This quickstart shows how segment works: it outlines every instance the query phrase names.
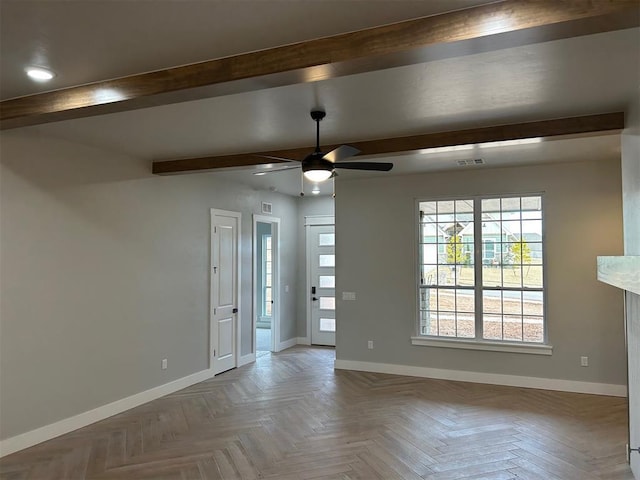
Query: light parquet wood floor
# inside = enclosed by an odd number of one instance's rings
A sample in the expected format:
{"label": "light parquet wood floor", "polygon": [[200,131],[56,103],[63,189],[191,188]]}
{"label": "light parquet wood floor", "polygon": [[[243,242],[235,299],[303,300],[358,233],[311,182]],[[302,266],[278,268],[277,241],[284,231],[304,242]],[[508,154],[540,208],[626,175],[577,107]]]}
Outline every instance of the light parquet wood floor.
{"label": "light parquet wood floor", "polygon": [[275,479],[372,480],[376,479],[445,480],[463,479],[622,480],[633,479],[625,459],[627,409],[625,399],[357,372],[333,370],[334,350],[321,348],[296,347],[280,353],[261,357],[254,363],[0,460],[1,480],[95,479],[180,480],[215,479]]}

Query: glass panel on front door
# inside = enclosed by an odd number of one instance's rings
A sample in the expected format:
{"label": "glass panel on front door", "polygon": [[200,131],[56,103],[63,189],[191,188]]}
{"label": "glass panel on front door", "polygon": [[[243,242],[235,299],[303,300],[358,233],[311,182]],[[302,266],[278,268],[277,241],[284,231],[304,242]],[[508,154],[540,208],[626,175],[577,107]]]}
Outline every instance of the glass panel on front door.
{"label": "glass panel on front door", "polygon": [[322,267],[334,267],[335,265],[335,255],[331,254],[323,254],[319,255],[319,266]]}
{"label": "glass panel on front door", "polygon": [[320,331],[325,332],[335,332],[335,326],[336,328],[335,319],[333,318],[320,318],[319,327]]}
{"label": "glass panel on front door", "polygon": [[323,310],[335,310],[335,297],[320,297],[319,301],[320,303],[319,309]]}
{"label": "glass panel on front door", "polygon": [[334,246],[335,244],[335,234],[333,233],[320,233],[319,236],[318,241],[318,245],[321,246]]}
{"label": "glass panel on front door", "polygon": [[335,288],[335,276],[331,275],[320,275],[319,278],[319,287],[322,288]]}

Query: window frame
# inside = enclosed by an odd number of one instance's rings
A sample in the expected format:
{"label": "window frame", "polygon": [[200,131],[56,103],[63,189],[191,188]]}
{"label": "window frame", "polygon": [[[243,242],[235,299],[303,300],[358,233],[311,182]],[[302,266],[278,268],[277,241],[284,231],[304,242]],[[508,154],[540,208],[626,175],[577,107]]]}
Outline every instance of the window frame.
{"label": "window frame", "polygon": [[[414,225],[416,230],[414,239],[415,253],[414,267],[415,271],[415,335],[411,337],[412,345],[435,347],[481,350],[547,355],[551,355],[553,348],[549,341],[547,262],[546,217],[545,192],[537,192],[443,196],[439,196],[415,199]],[[531,291],[541,291],[543,300],[543,342],[532,342],[483,338],[483,311],[477,307],[482,306],[482,298],[484,289],[483,280],[484,245],[482,236],[474,235],[473,249],[474,253],[474,275],[475,283],[473,289],[476,300],[476,310],[474,314],[475,338],[461,337],[453,337],[421,334],[421,315],[420,302],[422,286],[421,281],[421,250],[422,246],[420,212],[420,203],[465,200],[473,200],[474,233],[481,232],[481,224],[476,226],[478,218],[482,216],[482,201],[490,199],[519,198],[535,196],[540,197],[541,207],[542,285],[542,289],[531,289],[524,287],[515,290],[522,292]],[[512,287],[490,287],[489,290],[506,291],[515,289]],[[481,259],[480,265],[476,260]]]}

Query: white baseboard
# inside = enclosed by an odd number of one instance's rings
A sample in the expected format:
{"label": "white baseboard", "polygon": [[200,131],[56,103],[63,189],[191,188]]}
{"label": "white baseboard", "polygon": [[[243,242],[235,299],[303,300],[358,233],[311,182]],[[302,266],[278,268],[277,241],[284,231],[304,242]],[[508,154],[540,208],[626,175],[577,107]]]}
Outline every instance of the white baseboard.
{"label": "white baseboard", "polygon": [[297,340],[297,344],[302,345],[310,345],[310,339],[307,337],[298,337]]}
{"label": "white baseboard", "polygon": [[290,348],[296,345],[297,345],[297,340],[299,340],[295,337],[288,340],[279,343],[277,351],[279,352],[286,349]]}
{"label": "white baseboard", "polygon": [[256,361],[256,355],[255,353],[251,353],[240,357],[238,363],[238,367],[241,367],[250,363],[252,363]]}
{"label": "white baseboard", "polygon": [[335,368],[339,369],[391,374],[420,377],[458,381],[539,389],[622,397],[627,397],[627,387],[624,385],[595,383],[557,379],[475,372],[391,364],[335,359]]}
{"label": "white baseboard", "polygon": [[86,426],[172,393],[208,379],[214,376],[213,371],[207,369],[133,395],[96,408],[91,410],[4,440],[0,441],[0,458],[59,436]]}

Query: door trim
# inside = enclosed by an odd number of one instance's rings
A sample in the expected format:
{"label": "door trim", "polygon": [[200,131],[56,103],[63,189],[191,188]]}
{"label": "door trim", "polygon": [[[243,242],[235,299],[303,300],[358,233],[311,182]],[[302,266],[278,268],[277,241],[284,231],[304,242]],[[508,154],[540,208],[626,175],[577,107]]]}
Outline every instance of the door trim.
{"label": "door trim", "polygon": [[235,343],[234,362],[236,369],[239,364],[239,359],[241,352],[241,340],[242,336],[241,327],[242,322],[240,321],[242,312],[241,291],[241,252],[241,226],[242,214],[238,212],[212,208],[210,210],[210,227],[209,231],[210,235],[209,266],[209,316],[208,367],[210,371],[214,371],[213,358],[213,351],[212,332],[214,320],[213,310],[214,288],[212,271],[213,265],[214,238],[213,234],[214,220],[215,216],[224,216],[236,218],[237,222],[236,253],[237,257],[236,264],[237,271],[236,280],[236,299],[238,312],[235,314],[234,327],[236,334]]}
{"label": "door trim", "polygon": [[305,230],[305,245],[306,279],[306,286],[304,295],[306,299],[306,337],[304,337],[304,343],[310,345],[311,343],[311,323],[312,307],[310,297],[310,293],[312,285],[311,272],[311,258],[309,253],[311,249],[311,240],[309,227],[313,226],[330,225],[335,225],[335,217],[332,215],[319,215],[317,216],[305,216],[305,220],[304,224]]}
{"label": "door trim", "polygon": [[272,310],[271,351],[277,352],[282,350],[279,339],[280,339],[280,222],[280,218],[266,215],[253,214],[252,229],[252,340],[252,353],[256,355],[256,338],[255,334],[258,308],[257,291],[257,248],[262,248],[256,242],[257,226],[258,222],[271,224],[272,248],[272,297],[273,301]]}

